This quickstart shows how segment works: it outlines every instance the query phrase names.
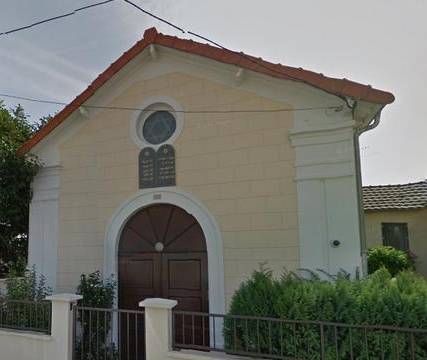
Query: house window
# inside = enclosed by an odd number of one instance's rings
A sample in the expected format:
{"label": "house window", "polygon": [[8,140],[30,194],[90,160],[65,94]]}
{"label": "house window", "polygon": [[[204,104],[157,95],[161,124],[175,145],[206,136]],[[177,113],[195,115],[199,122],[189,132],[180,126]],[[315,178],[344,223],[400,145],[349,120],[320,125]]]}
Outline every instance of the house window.
{"label": "house window", "polygon": [[393,247],[404,251],[408,251],[409,249],[408,227],[408,223],[382,223],[382,236],[383,244],[387,246],[393,246]]}
{"label": "house window", "polygon": [[163,110],[161,111],[156,111],[151,114],[145,119],[142,131],[144,139],[149,143],[155,145],[161,144],[169,139],[174,133],[176,129],[176,121],[173,115],[168,111]]}

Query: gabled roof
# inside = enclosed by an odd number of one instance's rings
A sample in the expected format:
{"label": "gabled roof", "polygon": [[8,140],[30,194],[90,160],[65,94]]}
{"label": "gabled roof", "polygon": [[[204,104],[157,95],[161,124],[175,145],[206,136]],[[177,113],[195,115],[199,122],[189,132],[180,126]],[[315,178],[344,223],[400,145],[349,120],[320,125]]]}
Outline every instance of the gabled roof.
{"label": "gabled roof", "polygon": [[342,97],[347,97],[368,102],[385,105],[393,102],[395,97],[391,93],[375,89],[368,85],[364,85],[345,79],[338,79],[325,76],[321,74],[300,68],[271,63],[260,58],[256,58],[245,54],[223,49],[194,41],[161,34],[154,27],[145,31],[143,39],[137,42],[134,46],[124,53],[91,83],[86,89],[52,119],[19,149],[20,154],[26,153],[64,121],[69,115],[83,104],[103,85],[115,74],[151,44],[155,44],[204,57],[227,64],[231,64],[276,78],[301,82],[317,88],[334,95]]}
{"label": "gabled roof", "polygon": [[427,180],[425,180],[420,182],[396,185],[389,185],[369,186],[363,187],[364,209],[367,210],[402,210],[427,208]]}

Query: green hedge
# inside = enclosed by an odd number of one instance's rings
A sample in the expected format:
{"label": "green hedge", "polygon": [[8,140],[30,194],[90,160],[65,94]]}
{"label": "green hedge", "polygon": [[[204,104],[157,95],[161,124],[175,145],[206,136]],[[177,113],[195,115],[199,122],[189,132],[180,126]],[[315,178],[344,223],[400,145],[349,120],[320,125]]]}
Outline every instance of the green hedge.
{"label": "green hedge", "polygon": [[[340,275],[335,282],[323,281],[316,277],[306,280],[292,273],[287,273],[279,279],[274,279],[270,271],[264,270],[254,272],[251,278],[242,284],[232,299],[229,315],[244,315],[294,320],[335,322],[356,325],[385,325],[427,329],[427,281],[413,272],[401,272],[394,279],[386,269],[381,269],[367,278],[360,280],[352,280]],[[241,351],[269,353],[307,359],[320,359],[320,325],[297,325],[251,320],[227,319],[225,323],[225,333],[226,347],[229,352]],[[351,346],[355,359],[380,358],[382,348],[386,359],[393,359],[397,351],[401,359],[410,359],[409,352],[411,343],[408,335],[391,332],[370,331],[365,334],[363,330],[349,330],[345,328],[339,328],[335,331],[333,326],[324,327],[326,359],[347,359],[351,357]],[[427,335],[414,337],[416,359],[427,359]],[[261,336],[256,336],[258,328]]]}

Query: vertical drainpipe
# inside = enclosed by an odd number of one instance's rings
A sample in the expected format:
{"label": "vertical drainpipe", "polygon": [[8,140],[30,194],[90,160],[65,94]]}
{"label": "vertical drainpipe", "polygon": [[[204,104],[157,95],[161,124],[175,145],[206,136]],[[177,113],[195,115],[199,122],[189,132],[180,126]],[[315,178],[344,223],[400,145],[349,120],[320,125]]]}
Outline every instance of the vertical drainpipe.
{"label": "vertical drainpipe", "polygon": [[372,120],[366,127],[359,129],[354,132],[354,148],[355,156],[356,178],[356,182],[358,202],[358,214],[359,224],[360,242],[362,265],[362,276],[366,276],[368,274],[367,257],[367,246],[365,226],[364,207],[362,187],[361,167],[360,150],[359,138],[361,134],[377,127],[380,121],[382,107],[376,114]]}

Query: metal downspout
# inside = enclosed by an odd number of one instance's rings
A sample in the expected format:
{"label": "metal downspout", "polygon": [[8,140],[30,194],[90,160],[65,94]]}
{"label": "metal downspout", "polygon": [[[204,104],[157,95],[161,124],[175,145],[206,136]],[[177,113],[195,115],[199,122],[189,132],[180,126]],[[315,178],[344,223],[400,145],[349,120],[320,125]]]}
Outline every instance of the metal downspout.
{"label": "metal downspout", "polygon": [[367,250],[366,231],[365,226],[364,207],[362,187],[361,165],[359,137],[365,132],[377,127],[380,121],[382,107],[376,114],[370,123],[365,127],[355,131],[354,136],[355,168],[356,166],[356,182],[358,202],[358,214],[359,222],[360,242],[362,265],[362,275],[365,276],[368,274],[367,256]]}

